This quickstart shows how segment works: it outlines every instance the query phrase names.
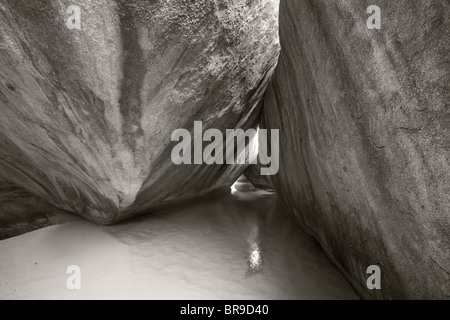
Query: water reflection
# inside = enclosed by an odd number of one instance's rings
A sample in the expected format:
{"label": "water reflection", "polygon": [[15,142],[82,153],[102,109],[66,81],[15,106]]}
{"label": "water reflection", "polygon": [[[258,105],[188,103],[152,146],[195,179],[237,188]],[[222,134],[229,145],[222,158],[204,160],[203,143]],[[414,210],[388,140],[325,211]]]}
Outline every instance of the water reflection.
{"label": "water reflection", "polygon": [[250,252],[248,256],[248,267],[247,276],[250,276],[255,273],[261,271],[262,267],[263,259],[263,252],[258,242],[258,228],[259,227],[255,226],[251,235],[249,238],[249,246]]}
{"label": "water reflection", "polygon": [[[1,283],[0,298],[75,298],[100,299],[110,298],[154,299],[338,299],[358,298],[353,290],[323,254],[316,242],[304,233],[290,215],[279,208],[274,194],[266,192],[234,192],[212,196],[207,199],[166,209],[111,227],[98,227],[85,221],[73,222],[45,229],[0,243],[0,268],[8,277],[8,284]],[[84,279],[82,291],[74,293],[65,288],[65,267],[72,264],[80,265]],[[55,274],[60,275],[61,279],[55,278]]]}

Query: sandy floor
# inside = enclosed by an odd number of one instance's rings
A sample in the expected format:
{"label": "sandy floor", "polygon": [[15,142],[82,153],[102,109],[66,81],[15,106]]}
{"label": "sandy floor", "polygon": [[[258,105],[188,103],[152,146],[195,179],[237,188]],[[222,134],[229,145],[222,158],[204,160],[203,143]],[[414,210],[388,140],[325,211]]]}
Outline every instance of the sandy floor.
{"label": "sandy floor", "polygon": [[[197,203],[176,207],[145,216],[113,227],[100,227],[80,220],[46,228],[0,242],[0,299],[181,299],[358,299],[357,295],[341,275],[330,263],[315,242],[301,231],[290,217],[276,208],[275,198],[271,194],[237,192]],[[66,282],[69,275],[65,271],[70,264],[81,267],[81,290],[67,290]]]}

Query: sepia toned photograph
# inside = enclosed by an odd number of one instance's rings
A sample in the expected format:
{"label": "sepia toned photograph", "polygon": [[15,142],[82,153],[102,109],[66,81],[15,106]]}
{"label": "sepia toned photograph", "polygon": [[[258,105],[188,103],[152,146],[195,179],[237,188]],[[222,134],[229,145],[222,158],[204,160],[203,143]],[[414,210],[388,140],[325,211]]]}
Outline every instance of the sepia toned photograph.
{"label": "sepia toned photograph", "polygon": [[444,0],[0,0],[0,300],[166,300],[175,302],[167,311],[174,315],[207,318],[227,316],[281,316],[278,310],[296,307],[291,302],[318,300],[450,300],[450,1]]}

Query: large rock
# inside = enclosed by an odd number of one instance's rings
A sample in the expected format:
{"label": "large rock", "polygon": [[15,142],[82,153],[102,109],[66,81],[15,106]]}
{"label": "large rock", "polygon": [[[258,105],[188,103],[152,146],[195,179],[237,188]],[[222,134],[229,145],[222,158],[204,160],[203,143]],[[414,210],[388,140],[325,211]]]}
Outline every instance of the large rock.
{"label": "large rock", "polygon": [[38,196],[32,194],[23,188],[13,184],[0,178],[0,240],[13,237],[45,227],[52,225],[66,222],[81,218],[73,214],[68,213],[57,208],[51,205]]}
{"label": "large rock", "polygon": [[[255,127],[259,112],[259,102],[278,57],[278,0],[249,1],[205,0],[201,1],[87,0],[70,1],[62,0],[29,1],[23,0],[1,0],[0,5],[0,175],[49,201],[60,208],[76,212],[98,223],[110,224],[150,208],[199,195],[221,186],[230,186],[244,170],[245,166],[197,165],[175,166],[171,160],[171,134],[177,127],[192,130],[194,121],[203,121],[204,130],[212,127],[222,129]],[[67,8],[75,4],[81,7],[81,30],[66,28]]]}
{"label": "large rock", "polygon": [[[448,54],[450,48],[449,1],[375,1],[382,11],[382,28],[370,30],[366,27],[368,1],[350,0],[345,1],[303,0],[280,2],[280,37],[282,51],[277,69],[264,100],[264,110],[268,127],[280,130],[280,172],[275,178],[276,185],[285,201],[295,213],[302,225],[317,238],[330,258],[336,263],[364,298],[448,298],[450,293],[450,111],[448,103],[449,81]],[[381,290],[368,290],[366,285],[368,265],[378,265],[381,269]]]}

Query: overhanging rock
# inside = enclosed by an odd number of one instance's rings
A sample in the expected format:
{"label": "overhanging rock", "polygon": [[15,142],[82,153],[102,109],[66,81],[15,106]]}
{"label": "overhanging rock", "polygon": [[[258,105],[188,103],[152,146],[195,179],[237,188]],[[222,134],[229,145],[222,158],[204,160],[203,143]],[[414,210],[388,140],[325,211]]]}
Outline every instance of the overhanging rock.
{"label": "overhanging rock", "polygon": [[81,10],[81,30],[66,28],[68,1],[47,0],[43,1],[4,0],[0,5],[0,175],[40,196],[61,208],[78,213],[98,223],[108,224],[145,210],[170,202],[200,195],[220,186],[230,186],[245,168],[241,166],[202,165],[174,166],[170,157],[172,131],[178,128],[192,129],[194,121],[203,121],[204,126],[220,129],[255,127],[259,113],[259,102],[278,57],[278,1],[238,1],[212,0],[204,1],[81,0],[76,2]]}

